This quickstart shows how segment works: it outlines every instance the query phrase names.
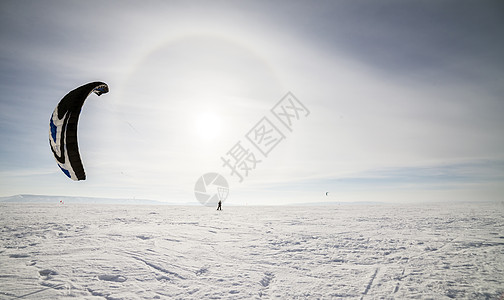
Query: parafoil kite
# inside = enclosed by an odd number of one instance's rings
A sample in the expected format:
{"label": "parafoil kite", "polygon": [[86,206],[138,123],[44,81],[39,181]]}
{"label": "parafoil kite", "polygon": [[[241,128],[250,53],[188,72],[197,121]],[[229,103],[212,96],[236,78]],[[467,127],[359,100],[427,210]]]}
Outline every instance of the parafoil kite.
{"label": "parafoil kite", "polygon": [[102,82],[93,82],[84,85],[73,90],[63,97],[53,112],[50,122],[49,138],[51,149],[57,162],[63,173],[73,180],[77,181],[86,179],[86,177],[79,153],[77,138],[77,126],[81,109],[88,95],[93,92],[99,96],[109,91],[107,84]]}

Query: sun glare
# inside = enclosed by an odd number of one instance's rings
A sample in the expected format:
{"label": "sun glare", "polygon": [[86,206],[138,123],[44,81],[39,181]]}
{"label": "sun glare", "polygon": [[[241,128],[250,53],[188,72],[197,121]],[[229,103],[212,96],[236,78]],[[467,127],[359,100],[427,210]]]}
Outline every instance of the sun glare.
{"label": "sun glare", "polygon": [[196,115],[195,123],[195,127],[196,133],[201,139],[206,140],[212,140],[219,136],[221,131],[221,122],[220,117],[216,114],[212,112],[202,112]]}

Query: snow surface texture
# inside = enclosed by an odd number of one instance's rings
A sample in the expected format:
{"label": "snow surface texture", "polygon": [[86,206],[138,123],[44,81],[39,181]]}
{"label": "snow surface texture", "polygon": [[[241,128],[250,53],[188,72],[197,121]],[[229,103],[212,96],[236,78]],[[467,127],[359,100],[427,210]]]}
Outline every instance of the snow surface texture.
{"label": "snow surface texture", "polygon": [[291,299],[500,299],[504,292],[504,208],[503,204],[483,205],[430,205],[420,206],[378,205],[315,207],[225,207],[221,213],[207,207],[141,206],[114,205],[0,204],[0,299]]}

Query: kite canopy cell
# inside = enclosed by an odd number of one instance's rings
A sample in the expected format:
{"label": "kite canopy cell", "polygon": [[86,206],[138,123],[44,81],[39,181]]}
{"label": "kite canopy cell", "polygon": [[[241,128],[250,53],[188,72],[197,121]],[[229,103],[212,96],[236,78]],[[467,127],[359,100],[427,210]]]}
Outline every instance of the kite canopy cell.
{"label": "kite canopy cell", "polygon": [[86,98],[93,92],[99,96],[109,91],[108,85],[102,82],[92,82],[77,88],[69,92],[59,103],[53,112],[50,122],[49,140],[51,148],[58,165],[65,175],[73,180],[77,181],[86,179],[86,177],[79,153],[77,137],[77,128],[80,112]]}

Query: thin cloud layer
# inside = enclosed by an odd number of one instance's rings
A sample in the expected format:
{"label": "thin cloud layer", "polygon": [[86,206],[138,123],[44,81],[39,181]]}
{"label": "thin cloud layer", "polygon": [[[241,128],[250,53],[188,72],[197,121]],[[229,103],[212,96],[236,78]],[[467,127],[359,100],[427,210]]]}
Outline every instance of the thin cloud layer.
{"label": "thin cloud layer", "polygon": [[[504,160],[504,140],[502,136],[504,106],[501,100],[504,74],[504,42],[501,36],[504,21],[501,2],[478,3],[465,1],[419,2],[387,1],[328,1],[260,2],[256,1],[197,3],[150,1],[139,6],[137,2],[84,3],[61,1],[27,2],[3,1],[0,7],[0,88],[0,138],[5,142],[0,144],[0,184],[2,195],[29,193],[90,196],[193,200],[194,183],[204,172],[218,172],[226,176],[231,186],[230,202],[245,203],[247,198],[270,203],[272,197],[283,203],[315,201],[327,190],[342,191],[338,201],[353,200],[400,201],[381,187],[402,187],[408,181],[407,193],[428,192],[422,199],[445,197],[449,200],[460,199],[460,190],[471,191],[466,200],[495,200],[502,185],[502,175],[498,170]],[[289,90],[311,111],[274,151],[251,171],[242,183],[222,163],[222,158],[263,116],[271,116],[270,109]],[[79,126],[79,145],[88,177],[86,182],[75,184],[61,174],[52,159],[47,140],[49,116],[57,103],[68,91],[82,84],[96,80],[108,82],[111,92],[101,97],[89,97],[83,109]],[[204,128],[198,118],[211,114],[221,129],[204,138]],[[425,170],[450,170],[450,178],[425,175]],[[370,174],[382,174],[379,179],[368,180]],[[218,127],[208,118],[208,129]]]}

